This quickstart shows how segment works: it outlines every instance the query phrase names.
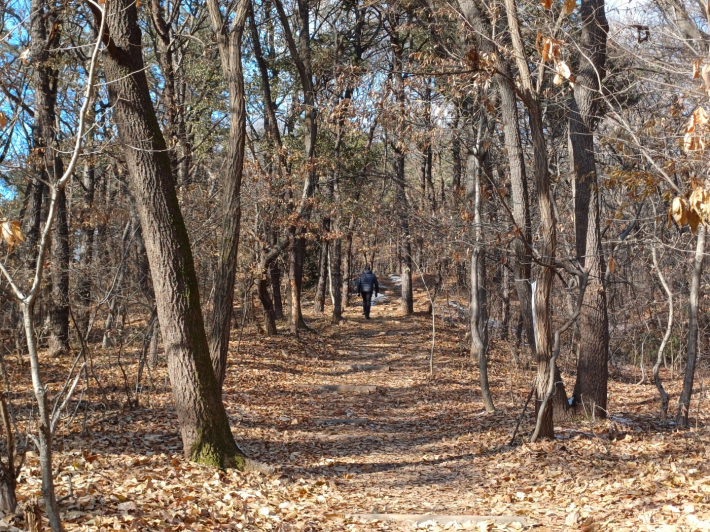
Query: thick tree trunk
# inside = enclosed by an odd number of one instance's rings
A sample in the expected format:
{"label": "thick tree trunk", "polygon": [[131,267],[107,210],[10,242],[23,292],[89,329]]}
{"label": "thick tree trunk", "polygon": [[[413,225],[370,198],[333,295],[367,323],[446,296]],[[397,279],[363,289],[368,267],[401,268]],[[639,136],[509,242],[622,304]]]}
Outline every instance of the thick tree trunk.
{"label": "thick tree trunk", "polygon": [[688,332],[686,365],[682,391],[680,395],[676,423],[679,428],[687,428],[694,378],[695,369],[698,353],[698,337],[699,333],[698,320],[699,296],[706,238],[706,229],[702,222],[698,227],[696,251],[693,266],[688,312]]}
{"label": "thick tree trunk", "polygon": [[198,462],[219,467],[244,467],[245,458],[233,439],[212,364],[200,304],[198,284],[188,235],[178,202],[166,145],[152,104],[142,57],[141,34],[138,24],[136,3],[129,0],[115,0],[106,4],[108,32],[104,36],[104,65],[109,89],[112,93],[118,133],[130,175],[129,182],[139,215],[152,275],[159,320],[168,362],[168,370],[186,457]]}
{"label": "thick tree trunk", "polygon": [[609,336],[606,295],[604,279],[605,270],[600,229],[600,203],[594,152],[594,130],[598,107],[599,79],[604,77],[608,24],[606,20],[604,0],[581,0],[582,33],[580,41],[580,68],[576,75],[574,91],[570,102],[569,123],[569,140],[570,164],[574,178],[576,252],[580,262],[590,275],[580,318],[579,352],[577,366],[577,378],[574,389],[574,402],[582,408],[587,416],[606,418],[608,369],[608,348]]}

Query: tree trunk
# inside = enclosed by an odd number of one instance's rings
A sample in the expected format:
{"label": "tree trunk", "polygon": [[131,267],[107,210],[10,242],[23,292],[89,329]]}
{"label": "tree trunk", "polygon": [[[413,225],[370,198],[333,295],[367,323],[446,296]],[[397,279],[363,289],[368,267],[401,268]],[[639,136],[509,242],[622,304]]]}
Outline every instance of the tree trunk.
{"label": "tree trunk", "polygon": [[301,295],[303,268],[303,263],[305,256],[305,238],[298,236],[295,229],[292,234],[291,245],[289,256],[290,306],[291,304],[290,320],[290,330],[292,334],[298,335],[298,330],[307,328],[302,316],[301,303]]}
{"label": "tree trunk", "polygon": [[[412,263],[412,250],[409,223],[409,205],[406,195],[405,168],[405,154],[399,138],[395,139],[392,147],[394,154],[394,177],[396,209],[399,221],[400,237],[400,249],[401,298],[400,309],[406,315],[413,314]],[[392,65],[394,84],[393,88],[398,108],[399,120],[403,125],[406,118],[406,98],[403,75],[403,46],[394,28],[390,36],[393,61]]]}
{"label": "tree trunk", "polygon": [[267,336],[271,337],[277,335],[277,331],[273,304],[267,288],[267,283],[266,276],[262,274],[259,278],[257,285],[257,294],[263,309],[264,318],[266,333]]}
{"label": "tree trunk", "polygon": [[697,358],[699,329],[698,324],[698,318],[699,296],[703,263],[705,249],[706,231],[704,224],[700,223],[698,227],[696,251],[693,266],[688,312],[688,331],[687,350],[685,374],[676,417],[676,425],[680,428],[687,428],[694,377]]}
{"label": "tree trunk", "polygon": [[273,296],[274,318],[277,320],[284,320],[283,304],[281,292],[281,271],[279,266],[278,259],[272,261],[269,270],[270,274],[271,288]]}
{"label": "tree trunk", "polygon": [[342,301],[343,307],[348,307],[350,303],[350,292],[351,294],[350,280],[352,276],[352,252],[354,223],[354,216],[351,215],[346,236],[346,250],[344,264],[344,272],[342,282]]}
{"label": "tree trunk", "polygon": [[230,30],[222,15],[217,0],[208,0],[207,4],[220,53],[223,76],[226,80],[229,93],[230,129],[227,153],[227,165],[222,203],[223,220],[218,270],[215,283],[212,318],[209,337],[211,358],[220,392],[225,378],[234,300],[234,290],[241,225],[241,188],[243,172],[246,129],[245,93],[241,47],[249,0],[242,0],[238,2]]}
{"label": "tree trunk", "polygon": [[[342,319],[342,292],[340,289],[342,282],[342,240],[337,236],[334,241],[329,254],[330,260],[329,270],[331,282],[331,291],[333,302],[333,308],[331,318],[332,324],[338,324]],[[337,226],[333,229],[337,232]]]}
{"label": "tree trunk", "polygon": [[[451,133],[452,137],[451,141],[452,161],[452,185],[453,191],[452,198],[455,198],[461,186],[462,177],[463,171],[461,151],[461,143],[459,135],[459,129],[460,117],[459,106],[457,103],[454,107],[454,114],[451,129]],[[442,204],[444,200],[442,196]]]}
{"label": "tree trunk", "polygon": [[[501,267],[502,271],[502,307],[501,330],[501,339],[507,341],[509,337],[510,317],[510,270],[505,262]],[[507,251],[504,257],[507,257]]]}
{"label": "tree trunk", "polygon": [[[52,241],[52,253],[53,257],[52,270],[52,294],[51,325],[48,355],[55,357],[68,353],[70,349],[69,342],[69,270],[70,256],[66,196],[64,188],[58,195],[57,216],[54,227],[54,233]],[[61,159],[57,158],[54,175],[60,177],[63,173],[63,167]]]}
{"label": "tree trunk", "polygon": [[105,324],[102,344],[102,348],[106,349],[113,344],[111,337],[111,330],[116,326],[119,301],[119,297],[122,292],[123,285],[127,264],[128,247],[133,221],[127,222],[122,235],[118,269],[109,296],[108,311]]}
{"label": "tree trunk", "polygon": [[22,303],[23,320],[30,362],[33,391],[37,402],[38,410],[37,444],[41,471],[41,491],[52,532],[61,532],[63,528],[61,521],[59,509],[55,493],[52,462],[52,444],[53,436],[51,428],[50,413],[46,388],[41,379],[36,340],[36,333],[33,319],[35,299]]}
{"label": "tree trunk", "polygon": [[17,500],[16,493],[18,468],[15,465],[15,436],[7,400],[7,395],[3,392],[0,396],[0,415],[5,436],[5,444],[6,460],[0,464],[0,512],[4,514],[10,514],[15,512],[17,508]]}
{"label": "tree trunk", "polygon": [[168,361],[168,368],[185,454],[194,461],[219,467],[244,467],[245,457],[234,441],[211,360],[200,304],[198,284],[188,235],[178,202],[166,145],[155,114],[145,73],[136,4],[130,0],[115,0],[107,4],[107,33],[103,36],[105,45],[104,64],[109,90],[113,93],[114,109],[119,137],[129,171],[129,182],[139,215],[152,275],[159,321]]}
{"label": "tree trunk", "polygon": [[470,309],[471,321],[470,325],[471,335],[471,358],[478,363],[482,398],[485,410],[490,413],[495,411],[488,379],[488,361],[487,357],[488,337],[487,292],[485,284],[485,249],[481,244],[475,244],[470,257],[471,265],[471,298]]}
{"label": "tree trunk", "polygon": [[663,386],[659,373],[661,364],[665,362],[665,349],[672,333],[674,318],[674,311],[673,294],[659,265],[657,255],[656,246],[653,244],[652,253],[653,265],[657,273],[660,282],[666,294],[668,305],[668,317],[666,329],[664,336],[658,350],[657,360],[653,368],[653,372],[654,382],[657,388],[661,400],[660,411],[661,420],[666,421],[668,412],[669,397]]}
{"label": "tree trunk", "polygon": [[570,164],[574,178],[576,252],[581,265],[588,271],[589,279],[580,317],[580,339],[577,367],[577,378],[574,389],[574,402],[582,407],[585,413],[594,417],[606,418],[607,398],[609,333],[604,275],[605,271],[600,229],[600,211],[599,188],[596,171],[593,133],[598,113],[599,79],[604,77],[608,24],[606,20],[604,0],[581,0],[582,33],[580,43],[580,68],[576,75],[574,91],[570,102],[569,125],[569,140]]}
{"label": "tree trunk", "polygon": [[[79,215],[79,231],[78,267],[79,275],[77,282],[77,297],[79,306],[78,321],[81,330],[80,334],[84,334],[88,330],[90,315],[92,281],[93,253],[93,241],[95,229],[95,222],[93,210],[95,190],[95,165],[90,157],[85,161],[82,176],[83,193],[81,203],[81,211]],[[86,139],[87,148],[91,149],[93,145],[93,127],[95,119],[95,107],[92,103],[87,114],[87,125],[92,128],[87,132]]]}
{"label": "tree trunk", "polygon": [[318,275],[318,279],[315,296],[314,309],[315,313],[323,313],[326,298],[328,269],[327,267],[330,241],[328,235],[330,228],[330,219],[324,216],[322,224],[323,236],[321,240]]}
{"label": "tree trunk", "polygon": [[[298,0],[296,19],[298,23],[298,43],[295,39],[281,0],[273,1],[283,28],[286,41],[293,61],[297,69],[303,93],[304,125],[304,147],[307,170],[298,214],[302,218],[306,218],[310,212],[310,204],[307,200],[313,197],[317,178],[315,161],[317,132],[317,113],[311,56],[310,37],[311,26],[308,0]],[[303,265],[305,254],[305,238],[301,235],[302,231],[292,227],[291,232],[291,245],[289,261],[289,270],[291,301],[291,333],[298,335],[298,328],[306,328],[301,311],[301,292]]]}
{"label": "tree trunk", "polygon": [[[492,25],[485,12],[476,0],[458,0],[460,8],[477,37],[477,44],[485,53],[495,53],[496,69],[500,74],[494,75],[501,99],[500,104],[506,154],[509,162],[511,185],[511,198],[513,218],[524,239],[528,242],[532,242],[529,200],[524,155],[520,135],[520,129],[518,121],[518,105],[509,65],[504,59],[505,55],[500,53],[492,39],[493,33]],[[530,250],[520,238],[514,241],[515,262],[514,267],[515,284],[523,322],[522,327],[533,350],[535,349],[535,335],[532,316],[531,263]]]}
{"label": "tree trunk", "polygon": [[[515,0],[505,0],[505,7],[513,48],[514,57],[518,67],[522,90],[525,94],[529,120],[529,126],[532,139],[535,180],[540,218],[539,241],[539,255],[542,264],[552,264],[555,259],[557,240],[554,201],[550,188],[548,158],[541,107],[537,90],[533,85],[524,47]],[[554,279],[554,268],[550,266],[541,266],[538,271],[534,296],[535,339],[537,354],[536,410],[545,405],[538,417],[539,438],[554,438],[553,409],[549,401],[542,403],[549,387],[549,378],[555,379],[554,374],[550,375],[550,367],[552,355],[551,307],[551,292]]]}

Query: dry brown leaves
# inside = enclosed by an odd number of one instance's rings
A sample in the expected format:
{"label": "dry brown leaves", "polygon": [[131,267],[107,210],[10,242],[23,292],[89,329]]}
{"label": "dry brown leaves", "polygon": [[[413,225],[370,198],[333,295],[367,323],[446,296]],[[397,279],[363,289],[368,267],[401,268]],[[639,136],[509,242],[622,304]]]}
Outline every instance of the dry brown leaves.
{"label": "dry brown leaves", "polygon": [[[611,531],[675,531],[710,530],[710,441],[704,404],[695,399],[691,408],[698,428],[678,434],[658,422],[655,387],[638,384],[638,368],[612,368],[608,421],[577,420],[558,427],[556,441],[507,446],[530,385],[533,372],[513,365],[509,344],[498,340],[499,331],[493,328],[490,375],[498,413],[490,415],[482,409],[476,371],[463,342],[466,318],[456,306],[439,307],[433,377],[428,376],[431,324],[424,290],[416,291],[415,317],[401,317],[396,300],[374,306],[371,321],[361,319],[358,306],[349,308],[341,326],[330,326],[327,317],[305,316],[315,331],[302,333],[300,341],[284,335],[268,340],[247,325],[239,356],[233,356],[224,394],[236,439],[263,472],[219,472],[185,462],[163,369],[152,374],[157,390],[140,398],[147,407],[133,410],[105,410],[93,389],[87,436],[81,436],[81,415],[58,436],[56,458],[58,490],[67,530],[275,530],[413,530],[415,524],[360,521],[352,516],[359,513],[478,515],[523,515],[540,530]],[[22,501],[41,492],[37,457],[30,456],[20,480],[19,495]],[[490,523],[438,525],[426,521],[416,526],[428,530],[516,530],[516,526]],[[319,393],[313,389],[320,384],[377,385],[378,392],[367,394]],[[97,371],[105,383],[121,382],[114,358],[95,351]],[[680,378],[661,370],[668,392],[677,398]],[[322,424],[317,420],[366,418],[367,424]],[[561,361],[568,387],[572,385],[572,359]],[[352,364],[386,366],[389,370],[352,370]],[[21,368],[11,367],[11,376],[17,385],[25,378]],[[534,422],[529,411],[521,426],[524,438]],[[702,391],[707,370],[702,366],[697,377]],[[137,368],[126,360],[123,365],[133,377]],[[50,370],[61,377],[64,366],[59,363]],[[4,520],[6,530],[20,525],[17,521]],[[63,383],[56,377],[49,387],[55,391]],[[14,401],[19,406],[30,398],[23,394]]]}

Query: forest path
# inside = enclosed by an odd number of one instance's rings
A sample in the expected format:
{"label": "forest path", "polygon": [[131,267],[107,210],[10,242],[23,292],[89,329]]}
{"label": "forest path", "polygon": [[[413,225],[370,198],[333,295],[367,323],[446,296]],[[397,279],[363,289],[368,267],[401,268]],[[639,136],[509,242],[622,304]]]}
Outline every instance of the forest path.
{"label": "forest path", "polygon": [[[442,321],[437,315],[433,377],[428,373],[431,344],[431,316],[425,313],[429,301],[420,283],[416,283],[414,316],[402,316],[391,286],[389,291],[373,307],[370,320],[363,319],[361,306],[347,307],[341,325],[331,325],[327,316],[311,315],[312,302],[304,302],[305,319],[314,330],[302,333],[299,339],[284,335],[273,338],[248,336],[227,382],[227,404],[237,436],[254,459],[274,466],[291,480],[322,479],[332,487],[320,510],[326,521],[318,530],[412,530],[410,523],[364,523],[347,516],[366,513],[477,515],[523,515],[540,530],[640,530],[639,525],[649,519],[656,523],[685,522],[686,516],[676,512],[692,503],[696,511],[706,510],[710,519],[710,506],[680,487],[670,489],[657,483],[638,484],[640,466],[652,478],[671,478],[679,472],[710,478],[710,467],[695,455],[678,449],[684,444],[662,432],[644,433],[655,409],[653,389],[620,382],[610,382],[610,411],[646,421],[621,427],[618,422],[578,422],[557,428],[557,441],[507,446],[534,374],[515,367],[508,347],[492,332],[490,375],[497,413],[487,414],[482,407],[476,367],[470,361],[464,342],[466,325],[463,319]],[[325,385],[377,387],[374,391],[339,393],[321,389]],[[534,419],[529,409],[521,426],[521,438],[528,438]],[[495,530],[513,530],[515,525],[496,525]],[[614,404],[616,397],[628,398],[625,404]],[[644,463],[633,460],[642,454]],[[667,460],[673,454],[673,467]]]}
{"label": "forest path", "polygon": [[[702,391],[691,407],[698,426],[687,432],[672,432],[658,424],[655,386],[638,386],[638,367],[612,367],[609,408],[611,421],[582,420],[556,427],[557,440],[527,444],[534,420],[530,409],[522,422],[517,445],[508,446],[518,416],[529,391],[534,371],[514,367],[508,345],[492,329],[489,374],[497,413],[487,415],[481,404],[477,370],[467,354],[465,320],[452,312],[444,322],[438,314],[433,377],[429,372],[432,325],[425,290],[415,281],[415,315],[402,317],[393,285],[372,309],[372,320],[363,319],[361,306],[348,307],[342,324],[333,326],[327,316],[311,314],[312,302],[304,302],[305,317],[312,330],[294,338],[282,329],[277,337],[265,338],[252,323],[233,334],[224,398],[234,434],[250,458],[267,466],[272,473],[219,471],[185,461],[164,363],[153,369],[152,386],[144,388],[140,408],[105,409],[94,389],[85,432],[80,414],[57,437],[58,491],[67,531],[147,530],[154,531],[277,530],[281,532],[412,530],[411,522],[366,522],[356,514],[522,515],[540,531],[710,531],[710,419]],[[94,351],[96,370],[117,402],[124,396],[122,369],[135,376],[140,349],[133,349],[119,368],[115,353]],[[39,494],[40,482],[37,456],[29,452],[18,491],[21,502]],[[29,391],[28,372],[8,356],[9,375],[25,379],[24,389]],[[661,370],[670,397],[677,398],[681,380]],[[564,379],[570,383],[573,360],[567,351],[561,359]],[[478,525],[477,530],[516,530],[516,525]],[[706,373],[698,376],[699,387],[705,391]],[[67,375],[69,359],[57,362]],[[64,380],[48,383],[56,393]]]}
{"label": "forest path", "polygon": [[[239,366],[250,369],[239,378],[241,412],[238,433],[245,429],[253,436],[246,444],[253,457],[269,464],[283,464],[282,471],[294,477],[315,475],[335,480],[342,498],[331,510],[346,514],[364,513],[439,514],[511,514],[506,505],[480,504],[480,491],[490,454],[489,448],[504,443],[499,436],[492,437],[489,430],[509,424],[512,412],[505,408],[493,416],[485,413],[469,359],[459,342],[465,336],[465,323],[452,321],[444,329],[438,316],[433,378],[429,375],[432,317],[424,312],[429,302],[420,280],[415,285],[415,316],[403,316],[399,310],[397,279],[382,279],[383,294],[375,301],[369,321],[363,318],[361,304],[347,308],[341,326],[330,325],[326,316],[305,316],[314,331],[303,333],[301,338],[251,339]],[[377,386],[375,393],[342,393],[322,391],[319,385]],[[412,527],[401,523],[385,525],[390,529]],[[249,390],[260,390],[258,402]],[[361,525],[374,530],[383,525]],[[304,311],[312,308],[309,302],[304,304]],[[355,295],[351,303],[360,303]],[[505,372],[495,378],[506,378]]]}

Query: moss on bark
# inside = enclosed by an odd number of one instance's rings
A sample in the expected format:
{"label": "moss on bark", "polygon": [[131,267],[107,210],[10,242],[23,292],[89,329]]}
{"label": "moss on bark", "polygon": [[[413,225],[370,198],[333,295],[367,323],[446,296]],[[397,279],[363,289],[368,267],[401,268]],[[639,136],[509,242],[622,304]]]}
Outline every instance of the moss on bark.
{"label": "moss on bark", "polygon": [[223,469],[234,468],[243,472],[246,464],[246,458],[233,440],[221,440],[211,435],[206,435],[204,431],[200,430],[196,439],[190,448],[189,459],[199,464]]}

